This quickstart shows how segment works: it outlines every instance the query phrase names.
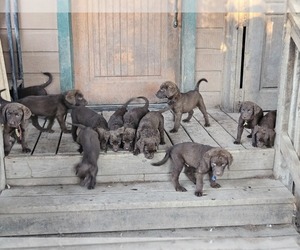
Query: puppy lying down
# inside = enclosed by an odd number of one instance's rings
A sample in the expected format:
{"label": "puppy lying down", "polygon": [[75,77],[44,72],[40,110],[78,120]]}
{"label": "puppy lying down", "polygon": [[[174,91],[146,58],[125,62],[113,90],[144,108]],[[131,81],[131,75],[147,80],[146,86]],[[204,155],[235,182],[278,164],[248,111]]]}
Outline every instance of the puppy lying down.
{"label": "puppy lying down", "polygon": [[164,158],[160,161],[152,164],[154,166],[159,166],[165,164],[170,157],[172,164],[172,168],[171,179],[176,191],[184,192],[188,191],[184,187],[180,185],[179,180],[179,176],[183,168],[185,168],[184,172],[189,179],[196,185],[195,195],[199,197],[203,195],[203,179],[205,174],[209,175],[210,186],[214,188],[218,188],[222,187],[216,182],[217,177],[222,176],[226,166],[229,170],[229,167],[232,163],[233,159],[232,155],[226,150],[222,148],[214,147],[207,145],[200,144],[192,142],[184,142],[175,145],[168,149],[166,153]]}

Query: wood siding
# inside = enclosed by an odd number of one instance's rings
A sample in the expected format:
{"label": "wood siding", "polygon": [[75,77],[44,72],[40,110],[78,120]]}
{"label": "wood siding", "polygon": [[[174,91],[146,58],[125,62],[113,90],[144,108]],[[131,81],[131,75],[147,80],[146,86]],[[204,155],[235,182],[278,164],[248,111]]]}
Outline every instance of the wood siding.
{"label": "wood siding", "polygon": [[225,13],[198,13],[197,17],[196,52],[196,56],[195,79],[197,81],[201,78],[205,77],[208,81],[208,83],[203,82],[200,86],[200,91],[204,99],[205,103],[207,107],[214,107],[220,105],[221,101],[221,94],[223,79],[224,57],[224,53],[222,50],[224,44],[225,34]]}
{"label": "wood siding", "polygon": [[[39,7],[42,12],[30,13],[28,11],[28,6],[23,6],[21,2],[19,8],[20,12],[19,16],[20,34],[23,61],[24,81],[24,86],[30,86],[40,84],[46,81],[48,79],[40,72],[49,72],[53,74],[53,81],[51,85],[47,87],[48,93],[60,93],[60,77],[58,45],[57,19],[57,15],[55,11],[49,13],[45,12],[49,10],[56,10],[56,1],[52,1],[46,0],[43,8]],[[9,48],[8,47],[6,26],[5,17],[5,13],[0,13],[0,38],[2,42],[5,62],[9,82],[11,82],[11,76],[10,61],[8,52]]]}

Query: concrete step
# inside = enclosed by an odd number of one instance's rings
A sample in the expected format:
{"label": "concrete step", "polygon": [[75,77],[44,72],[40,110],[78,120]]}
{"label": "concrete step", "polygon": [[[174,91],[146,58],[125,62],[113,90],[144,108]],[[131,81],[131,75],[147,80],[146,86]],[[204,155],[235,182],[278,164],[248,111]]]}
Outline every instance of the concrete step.
{"label": "concrete step", "polygon": [[[79,184],[79,179],[75,176],[74,165],[80,161],[82,156],[78,153],[63,155],[52,155],[26,156],[22,155],[5,157],[5,163],[6,181],[8,185],[15,186],[49,185],[70,184]],[[152,160],[147,159],[142,155],[135,156],[131,153],[127,152],[113,152],[101,153],[98,162],[99,169],[97,179],[97,183],[148,181],[167,181],[170,179],[171,165],[169,160],[165,165],[158,167],[152,166],[151,163],[161,160],[165,154],[165,150],[160,150]],[[273,173],[274,149],[264,149],[260,150],[254,149],[241,150],[229,149],[234,159],[233,163],[229,171],[225,170],[224,175],[221,179],[239,179],[259,177],[270,177]],[[184,173],[180,177],[185,179]]]}
{"label": "concrete step", "polygon": [[240,179],[238,180],[220,180],[221,189],[213,189],[205,182],[204,190],[205,196],[199,198],[194,195],[195,186],[189,182],[182,181],[183,186],[187,188],[187,193],[176,192],[170,182],[118,183],[96,185],[95,190],[88,190],[77,185],[39,186],[25,187],[14,187],[3,191],[0,197],[0,236],[21,235],[38,235],[76,233],[106,232],[165,229],[233,226],[254,225],[263,225],[292,224],[294,205],[294,197],[279,181],[271,179]]}

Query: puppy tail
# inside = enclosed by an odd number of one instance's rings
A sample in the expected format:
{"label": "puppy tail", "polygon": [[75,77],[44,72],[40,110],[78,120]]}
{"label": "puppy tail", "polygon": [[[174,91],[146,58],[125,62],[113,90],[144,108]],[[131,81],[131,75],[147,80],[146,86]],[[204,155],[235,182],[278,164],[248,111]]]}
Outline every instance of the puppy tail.
{"label": "puppy tail", "polygon": [[149,101],[146,97],[142,96],[140,96],[136,98],[142,99],[146,102],[145,103],[144,107],[148,109],[149,107]]}
{"label": "puppy tail", "polygon": [[48,76],[48,80],[44,83],[40,85],[42,88],[45,88],[52,82],[53,78],[52,74],[48,72],[43,72],[44,75]]}
{"label": "puppy tail", "polygon": [[197,83],[195,89],[195,90],[199,91],[199,86],[202,81],[208,82],[206,78],[201,78]]}
{"label": "puppy tail", "polygon": [[170,157],[170,153],[172,148],[171,148],[167,150],[165,155],[163,159],[160,161],[155,163],[151,163],[151,165],[156,166],[160,166],[166,163],[167,161]]}

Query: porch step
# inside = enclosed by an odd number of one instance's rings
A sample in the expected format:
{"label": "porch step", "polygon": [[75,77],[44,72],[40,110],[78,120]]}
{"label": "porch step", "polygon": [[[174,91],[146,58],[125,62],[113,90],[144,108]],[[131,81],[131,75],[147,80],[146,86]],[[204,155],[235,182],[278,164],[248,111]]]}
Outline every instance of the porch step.
{"label": "porch step", "polygon": [[[82,156],[78,153],[70,153],[65,155],[61,154],[54,155],[26,156],[22,155],[5,157],[6,180],[8,185],[15,186],[50,185],[79,184],[79,179],[75,176],[74,165],[80,161]],[[119,151],[118,153],[112,152],[100,153],[98,163],[99,169],[97,179],[97,183],[148,181],[169,181],[170,177],[171,167],[170,161],[159,167],[152,166],[151,163],[161,160],[165,154],[165,150],[160,150],[151,161],[147,159],[141,154],[135,157],[132,153]],[[259,149],[228,149],[233,156],[234,161],[229,170],[225,169],[224,176],[220,179],[239,179],[261,177],[268,177],[272,176],[272,172],[274,159],[274,149]],[[185,174],[181,174],[181,178],[186,180]]]}
{"label": "porch step", "polygon": [[58,234],[104,232],[166,229],[211,227],[257,225],[291,224],[293,215],[294,199],[292,195],[280,181],[269,179],[239,179],[235,180],[218,180],[222,187],[218,189],[211,188],[206,180],[204,188],[205,197],[194,197],[195,186],[187,181],[182,181],[182,185],[186,187],[188,191],[183,193],[176,192],[170,182],[117,183],[109,184],[98,184],[94,190],[88,190],[77,185],[39,186],[25,187],[14,187],[4,190],[0,197],[0,236]]}

